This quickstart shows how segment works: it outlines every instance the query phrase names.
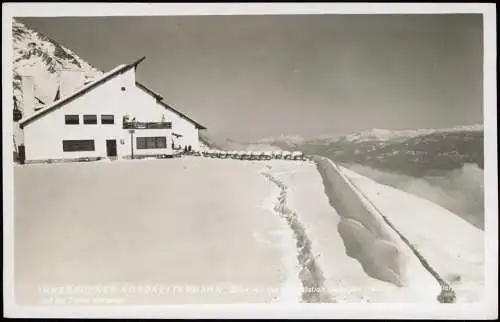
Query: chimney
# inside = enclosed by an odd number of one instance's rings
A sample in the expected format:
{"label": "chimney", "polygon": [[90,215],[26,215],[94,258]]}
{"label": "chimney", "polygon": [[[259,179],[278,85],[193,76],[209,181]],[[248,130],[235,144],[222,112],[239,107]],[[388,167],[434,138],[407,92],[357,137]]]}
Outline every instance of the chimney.
{"label": "chimney", "polygon": [[59,80],[60,98],[64,98],[71,95],[80,89],[84,86],[85,80],[84,74],[82,71],[68,70],[59,70]]}
{"label": "chimney", "polygon": [[21,76],[22,95],[23,99],[22,105],[23,117],[31,116],[35,111],[35,97],[34,80],[33,76]]}

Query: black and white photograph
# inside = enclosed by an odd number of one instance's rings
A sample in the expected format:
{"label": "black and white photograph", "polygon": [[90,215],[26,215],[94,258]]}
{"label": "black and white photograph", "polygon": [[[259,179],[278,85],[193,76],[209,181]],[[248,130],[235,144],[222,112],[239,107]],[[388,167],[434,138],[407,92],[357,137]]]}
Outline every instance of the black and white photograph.
{"label": "black and white photograph", "polygon": [[237,313],[275,315],[362,318],[498,318],[498,243],[495,4],[305,4],[268,4],[6,3],[2,11],[3,101],[4,295],[5,317],[110,317],[195,316],[237,317]]}

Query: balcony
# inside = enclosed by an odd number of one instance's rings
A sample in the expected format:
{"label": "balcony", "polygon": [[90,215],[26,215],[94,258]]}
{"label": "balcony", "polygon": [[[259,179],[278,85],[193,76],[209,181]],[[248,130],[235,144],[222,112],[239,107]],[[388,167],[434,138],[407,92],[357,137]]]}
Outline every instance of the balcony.
{"label": "balcony", "polygon": [[171,129],[172,127],[172,123],[170,122],[128,122],[124,121],[123,124],[123,129]]}

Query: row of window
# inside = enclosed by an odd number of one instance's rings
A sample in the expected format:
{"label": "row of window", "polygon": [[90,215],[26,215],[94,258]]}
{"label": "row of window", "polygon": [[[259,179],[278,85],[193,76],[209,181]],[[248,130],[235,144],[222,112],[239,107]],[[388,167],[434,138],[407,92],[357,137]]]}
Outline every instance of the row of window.
{"label": "row of window", "polygon": [[65,152],[86,151],[95,151],[95,147],[94,140],[64,140],[62,141],[63,147],[63,151]]}
{"label": "row of window", "polygon": [[162,136],[164,137],[136,137],[136,143],[137,149],[163,149],[167,147],[167,144],[166,137]]}
{"label": "row of window", "polygon": [[[64,152],[89,151],[95,151],[95,140],[62,140],[63,148]],[[167,141],[165,136],[161,137],[136,137],[136,143],[137,149],[165,149],[167,146]]]}
{"label": "row of window", "polygon": [[[80,124],[80,115],[74,114],[70,115],[65,115],[65,124],[71,125],[75,125]],[[97,115],[83,115],[83,124],[97,124]],[[114,115],[101,115],[101,124],[114,124]]]}

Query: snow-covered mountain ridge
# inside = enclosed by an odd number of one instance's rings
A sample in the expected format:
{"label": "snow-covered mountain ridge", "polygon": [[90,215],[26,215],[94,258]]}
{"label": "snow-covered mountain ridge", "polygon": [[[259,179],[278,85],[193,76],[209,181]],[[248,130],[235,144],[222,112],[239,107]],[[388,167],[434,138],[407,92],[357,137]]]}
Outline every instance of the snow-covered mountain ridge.
{"label": "snow-covered mountain ridge", "polygon": [[436,133],[456,132],[469,131],[483,131],[484,129],[483,124],[475,124],[473,125],[463,125],[450,128],[427,129],[407,130],[399,130],[393,131],[384,129],[380,129],[376,128],[347,135],[342,138],[343,140],[350,141],[355,141],[359,142],[372,140],[385,141],[396,139],[404,139],[409,138]]}
{"label": "snow-covered mountain ridge", "polygon": [[17,20],[13,20],[12,28],[13,40],[13,94],[19,108],[22,109],[22,103],[23,99],[21,85],[21,76],[32,76],[35,87],[35,94],[38,105],[46,105],[52,103],[55,99],[59,84],[59,71],[64,70],[77,71],[82,72],[86,82],[89,82],[101,76],[104,73],[85,61],[69,49],[43,34],[33,30]]}
{"label": "snow-covered mountain ridge", "polygon": [[484,131],[484,124],[473,124],[471,125],[461,125],[453,127],[429,129],[403,130],[391,130],[378,128],[374,128],[347,134],[340,134],[336,133],[307,137],[306,136],[282,134],[275,137],[269,137],[258,140],[256,142],[261,143],[284,142],[292,144],[300,144],[313,141],[332,142],[342,141],[347,142],[383,141],[400,140],[436,133],[471,132]]}

